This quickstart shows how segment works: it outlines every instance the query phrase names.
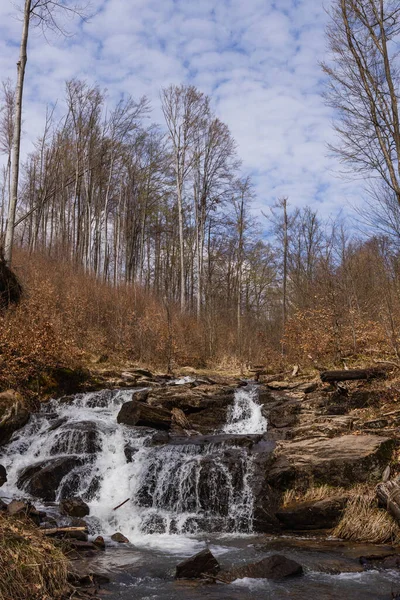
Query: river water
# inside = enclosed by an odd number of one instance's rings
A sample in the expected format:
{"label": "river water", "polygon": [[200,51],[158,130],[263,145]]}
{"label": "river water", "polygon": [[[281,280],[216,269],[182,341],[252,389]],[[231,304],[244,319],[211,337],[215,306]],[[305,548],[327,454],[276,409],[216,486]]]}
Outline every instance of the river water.
{"label": "river water", "polygon": [[[117,415],[122,405],[133,397],[137,390],[104,391],[74,396],[66,400],[54,400],[44,406],[4,449],[1,461],[7,468],[8,482],[2,489],[3,496],[32,496],[33,501],[62,523],[55,504],[63,497],[79,495],[90,505],[90,515],[87,519],[91,536],[104,535],[108,548],[91,561],[91,569],[109,573],[113,581],[108,587],[109,599],[171,600],[178,595],[184,599],[293,599],[306,600],[310,598],[369,600],[388,600],[400,590],[399,574],[389,571],[352,572],[359,570],[358,556],[377,551],[333,542],[327,546],[312,538],[302,542],[289,538],[274,539],[256,535],[253,530],[253,499],[254,454],[243,436],[266,437],[267,424],[258,401],[257,387],[249,385],[236,391],[233,403],[228,409],[226,423],[214,435],[167,439],[165,435],[150,429],[117,425]],[[220,584],[201,586],[173,581],[175,564],[208,546],[224,567],[255,561],[279,551],[301,563],[305,569],[305,576],[279,583],[262,580],[239,580],[229,585]],[[44,492],[41,499],[34,496],[25,469],[49,467],[57,463],[69,465],[58,479],[53,498]],[[117,531],[123,532],[131,544],[121,546],[111,541],[110,536]],[[112,509],[129,498],[128,502],[116,510]],[[344,569],[351,572],[331,574]]]}

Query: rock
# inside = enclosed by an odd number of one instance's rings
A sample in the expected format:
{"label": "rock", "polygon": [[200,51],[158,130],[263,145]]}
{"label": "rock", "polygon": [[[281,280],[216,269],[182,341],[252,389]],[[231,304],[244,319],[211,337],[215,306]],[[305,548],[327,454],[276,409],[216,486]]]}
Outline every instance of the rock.
{"label": "rock", "polygon": [[68,542],[69,546],[75,550],[79,552],[83,552],[92,551],[98,552],[99,551],[99,547],[93,543],[88,541],[84,541],[75,539],[69,539]]}
{"label": "rock", "polygon": [[136,368],[129,372],[136,376],[141,377],[152,379],[153,378],[153,374],[149,370]]}
{"label": "rock", "polygon": [[272,408],[267,414],[268,421],[268,425],[277,428],[288,427],[293,426],[297,423],[299,414],[301,410],[301,404],[295,400],[291,400],[286,402],[279,406]]}
{"label": "rock", "polygon": [[133,426],[141,426],[150,427],[156,429],[169,430],[171,426],[171,412],[161,408],[152,407],[134,400],[132,400],[123,404],[117,416],[117,422],[121,424]]}
{"label": "rock", "polygon": [[388,419],[383,418],[379,418],[381,419],[378,419],[367,421],[363,423],[363,428],[366,429],[382,429],[388,426],[390,424],[389,423]]}
{"label": "rock", "polygon": [[79,497],[74,498],[61,500],[59,505],[61,514],[69,516],[81,518],[89,515],[90,510],[88,505]]}
{"label": "rock", "polygon": [[133,461],[133,456],[138,452],[138,448],[133,448],[127,445],[124,448],[124,452],[127,464],[128,463],[132,463]]}
{"label": "rock", "polygon": [[7,511],[10,516],[14,516],[19,518],[23,517],[27,517],[33,521],[36,525],[40,525],[42,518],[45,513],[40,513],[29,501],[12,500],[7,506]]}
{"label": "rock", "polygon": [[70,530],[72,531],[66,531],[61,537],[64,539],[81,541],[86,542],[88,541],[88,533],[84,531]]}
{"label": "rock", "polygon": [[49,455],[70,454],[73,447],[73,454],[95,454],[101,450],[101,439],[96,424],[90,421],[83,421],[76,423],[70,423],[61,427],[57,433],[49,450]]}
{"label": "rock", "polygon": [[0,498],[0,512],[6,511],[7,509],[7,503],[5,502]]}
{"label": "rock", "polygon": [[93,544],[96,546],[101,550],[105,550],[105,542],[103,537],[102,536],[98,536],[94,539]]}
{"label": "rock", "polygon": [[329,498],[317,501],[309,501],[297,503],[293,503],[279,510],[276,515],[285,528],[291,530],[309,530],[330,529],[336,526],[340,518],[347,501],[346,497],[342,498]]}
{"label": "rock", "polygon": [[80,457],[72,456],[43,461],[26,468],[22,471],[17,481],[17,485],[20,489],[24,489],[29,492],[32,496],[38,497],[46,501],[55,501],[58,488],[62,479],[75,467],[84,463]]}
{"label": "rock", "polygon": [[129,541],[122,533],[118,532],[114,534],[111,537],[112,540],[119,543],[129,543]]}
{"label": "rock", "polygon": [[6,483],[7,481],[7,475],[5,467],[2,465],[0,465],[0,487]]}
{"label": "rock", "polygon": [[297,441],[281,441],[275,452],[276,461],[267,475],[267,481],[272,487],[283,490],[294,486],[307,488],[312,484],[324,483],[334,486],[348,487],[355,483],[380,481],[382,472],[390,461],[394,446],[394,440],[374,435],[344,435],[333,439],[325,438],[316,438]]}
{"label": "rock", "polygon": [[177,565],[175,577],[177,579],[194,579],[201,578],[204,576],[215,576],[220,570],[220,565],[209,549],[205,549],[197,554],[183,561]]}
{"label": "rock", "polygon": [[23,427],[29,420],[30,412],[26,406],[24,400],[20,394],[13,390],[7,390],[7,391],[0,393],[0,446],[6,444],[10,439],[14,432]]}
{"label": "rock", "polygon": [[288,577],[299,576],[303,574],[303,569],[301,565],[283,555],[276,554],[265,558],[258,562],[236,567],[221,573],[218,579],[226,583],[229,583],[238,579],[250,578],[255,579],[259,578],[277,580],[283,579]]}

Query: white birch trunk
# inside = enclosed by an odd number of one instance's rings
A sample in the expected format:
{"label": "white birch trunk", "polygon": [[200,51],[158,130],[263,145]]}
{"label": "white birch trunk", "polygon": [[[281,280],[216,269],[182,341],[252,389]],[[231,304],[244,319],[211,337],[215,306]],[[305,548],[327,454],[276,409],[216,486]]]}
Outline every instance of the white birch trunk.
{"label": "white birch trunk", "polygon": [[27,50],[31,5],[31,0],[25,0],[23,28],[21,40],[19,61],[17,64],[17,79],[14,128],[12,145],[11,162],[11,194],[8,212],[8,219],[5,240],[4,256],[7,264],[11,265],[14,234],[14,228],[18,195],[19,169],[21,133],[23,89],[26,63],[27,61]]}

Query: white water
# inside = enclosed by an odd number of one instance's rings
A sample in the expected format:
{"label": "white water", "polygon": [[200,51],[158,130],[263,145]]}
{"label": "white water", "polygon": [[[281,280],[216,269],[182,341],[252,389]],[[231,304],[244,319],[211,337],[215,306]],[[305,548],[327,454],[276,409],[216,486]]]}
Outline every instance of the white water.
{"label": "white water", "polygon": [[261,434],[267,432],[267,420],[262,414],[262,407],[258,402],[258,392],[256,387],[238,388],[235,393],[233,406],[228,409],[227,423],[223,429],[224,433],[239,434]]}
{"label": "white water", "polygon": [[[76,396],[72,404],[53,401],[43,408],[7,447],[1,461],[8,470],[8,482],[2,489],[3,495],[13,497],[28,494],[17,487],[18,478],[23,469],[39,463],[68,456],[79,457],[84,463],[76,466],[65,475],[58,487],[55,500],[72,496],[81,496],[90,506],[89,522],[92,533],[108,536],[119,530],[135,545],[165,547],[170,552],[195,551],[202,545],[191,536],[204,532],[237,533],[248,533],[252,532],[253,502],[251,479],[253,472],[253,458],[247,448],[235,443],[234,434],[225,441],[224,436],[192,444],[190,438],[177,446],[172,443],[152,445],[154,430],[117,425],[117,415],[123,403],[130,400],[135,392],[127,390],[114,392],[106,391]],[[223,432],[230,434],[265,433],[267,425],[257,401],[257,389],[238,389]],[[129,502],[115,511],[111,510],[129,498]]]}

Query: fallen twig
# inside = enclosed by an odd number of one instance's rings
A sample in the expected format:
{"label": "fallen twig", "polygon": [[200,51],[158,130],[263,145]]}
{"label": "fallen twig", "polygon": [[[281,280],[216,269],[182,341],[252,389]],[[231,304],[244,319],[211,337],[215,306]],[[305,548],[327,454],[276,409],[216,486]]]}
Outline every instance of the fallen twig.
{"label": "fallen twig", "polygon": [[131,499],[129,498],[127,499],[123,502],[117,506],[113,508],[113,512],[114,511],[121,507],[125,504]]}

